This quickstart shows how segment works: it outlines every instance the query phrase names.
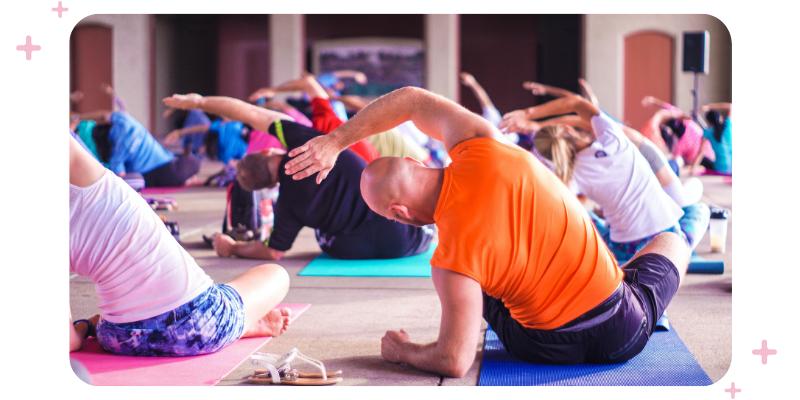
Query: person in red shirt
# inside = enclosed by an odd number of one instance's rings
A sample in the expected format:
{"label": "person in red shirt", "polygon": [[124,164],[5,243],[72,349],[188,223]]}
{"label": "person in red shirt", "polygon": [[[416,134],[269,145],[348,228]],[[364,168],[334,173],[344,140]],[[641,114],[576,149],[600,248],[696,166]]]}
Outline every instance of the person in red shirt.
{"label": "person in red shirt", "polygon": [[[261,98],[272,98],[278,93],[300,91],[306,93],[310,100],[313,116],[311,120],[313,128],[325,134],[329,133],[344,123],[337,117],[332,108],[328,92],[323,88],[312,74],[307,73],[303,73],[303,76],[299,79],[284,83],[275,88],[262,88],[253,93],[248,99],[253,102]],[[368,163],[380,157],[380,154],[370,142],[366,140],[361,140],[351,145],[349,148]]]}
{"label": "person in red shirt", "polygon": [[[420,88],[405,87],[377,99],[349,121],[326,136],[316,137],[290,152],[285,172],[299,180],[316,174],[316,183],[322,182],[336,163],[337,155],[351,143],[409,120],[432,138],[443,141],[453,162],[445,169],[428,168],[412,160],[384,156],[368,165],[362,174],[361,192],[370,208],[387,218],[417,226],[436,223],[439,229],[439,244],[431,261],[431,276],[443,309],[438,341],[427,344],[414,343],[406,331],[387,331],[381,342],[381,355],[390,362],[401,362],[429,372],[461,378],[474,362],[482,314],[511,354],[527,362],[560,364],[581,363],[619,363],[640,353],[685,273],[689,256],[684,240],[674,233],[662,233],[637,253],[624,269],[620,269],[580,203],[558,179],[528,152],[510,143],[488,121],[451,101]],[[576,111],[590,119],[601,111],[586,101]]]}

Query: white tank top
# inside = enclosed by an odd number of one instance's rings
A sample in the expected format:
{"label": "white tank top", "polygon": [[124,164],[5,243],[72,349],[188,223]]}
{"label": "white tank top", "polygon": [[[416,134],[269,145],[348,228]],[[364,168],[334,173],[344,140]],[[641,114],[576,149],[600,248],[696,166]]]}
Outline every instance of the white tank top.
{"label": "white tank top", "polygon": [[112,323],[124,323],[142,320],[164,313],[188,302],[210,287],[212,280],[172,236],[164,224],[143,198],[115,174],[107,170],[96,183],[84,188],[70,184],[70,271],[90,278],[95,284],[102,318]]}

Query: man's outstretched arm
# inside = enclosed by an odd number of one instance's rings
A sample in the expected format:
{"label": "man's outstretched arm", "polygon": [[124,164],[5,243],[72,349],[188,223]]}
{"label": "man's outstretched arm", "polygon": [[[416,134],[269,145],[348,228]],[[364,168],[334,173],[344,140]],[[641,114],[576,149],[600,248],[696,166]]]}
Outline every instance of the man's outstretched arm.
{"label": "man's outstretched arm", "polygon": [[286,166],[286,173],[299,180],[318,172],[317,183],[321,182],[333,167],[339,153],[349,146],[374,134],[386,131],[410,120],[423,132],[433,139],[443,141],[448,151],[463,141],[478,137],[487,137],[506,142],[501,133],[486,120],[450,100],[423,89],[412,87],[404,87],[385,95],[371,103],[346,123],[328,135],[314,138],[305,144],[291,151],[288,156],[294,157]]}
{"label": "man's outstretched arm", "polygon": [[432,279],[441,303],[442,313],[439,337],[436,342],[424,345],[413,343],[405,331],[388,331],[381,341],[381,355],[390,362],[409,364],[419,369],[447,376],[461,378],[474,363],[482,317],[483,299],[480,285],[474,280],[464,275],[440,268],[432,267]]}
{"label": "man's outstretched arm", "polygon": [[164,104],[170,107],[187,110],[194,109],[199,109],[208,113],[215,114],[233,120],[239,121],[250,125],[254,128],[263,132],[267,132],[271,124],[277,120],[283,120],[294,121],[293,118],[285,114],[247,103],[237,99],[221,96],[214,96],[204,97],[198,94],[190,94],[184,95],[174,94],[173,96],[163,99]]}
{"label": "man's outstretched arm", "polygon": [[237,242],[230,236],[223,234],[218,234],[214,236],[212,246],[220,257],[227,257],[234,256],[251,259],[274,260],[278,260],[283,257],[285,252],[272,249],[260,241]]}

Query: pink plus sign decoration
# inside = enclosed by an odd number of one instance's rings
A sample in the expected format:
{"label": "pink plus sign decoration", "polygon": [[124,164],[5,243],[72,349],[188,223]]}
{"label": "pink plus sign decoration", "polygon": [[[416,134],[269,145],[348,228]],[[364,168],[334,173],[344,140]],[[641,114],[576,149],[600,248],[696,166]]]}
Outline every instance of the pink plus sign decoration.
{"label": "pink plus sign decoration", "polygon": [[58,6],[57,8],[53,8],[50,10],[58,12],[58,17],[60,18],[62,17],[62,13],[69,10],[70,9],[62,7],[62,2],[60,1],[58,2]]}
{"label": "pink plus sign decoration", "polygon": [[26,53],[26,58],[27,60],[31,60],[31,55],[33,51],[37,51],[41,50],[41,46],[37,45],[32,45],[31,38],[32,37],[28,36],[26,38],[26,44],[24,45],[19,45],[15,48],[19,51],[25,51]]}
{"label": "pink plus sign decoration", "polygon": [[730,389],[726,389],[723,391],[731,393],[731,399],[735,399],[735,397],[736,393],[740,392],[743,390],[735,388],[735,383],[732,382],[731,384],[731,388]]}
{"label": "pink plus sign decoration", "polygon": [[762,359],[762,364],[767,364],[767,358],[769,355],[773,355],[777,354],[777,350],[772,349],[768,349],[766,340],[762,340],[762,346],[760,349],[756,349],[751,352],[755,355],[760,355]]}

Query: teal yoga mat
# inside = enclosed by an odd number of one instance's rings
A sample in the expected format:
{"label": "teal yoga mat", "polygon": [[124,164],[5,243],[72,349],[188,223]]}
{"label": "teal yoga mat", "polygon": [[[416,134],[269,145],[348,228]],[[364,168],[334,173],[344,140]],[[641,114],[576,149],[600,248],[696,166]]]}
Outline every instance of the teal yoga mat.
{"label": "teal yoga mat", "polygon": [[697,274],[724,274],[724,261],[710,261],[706,260],[701,256],[693,252],[691,256],[689,265],[686,273]]}
{"label": "teal yoga mat", "polygon": [[432,244],[426,252],[418,255],[395,259],[340,260],[332,258],[323,253],[312,261],[300,272],[298,276],[324,276],[347,277],[431,277],[431,271],[430,260],[437,245]]}

